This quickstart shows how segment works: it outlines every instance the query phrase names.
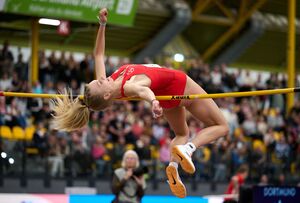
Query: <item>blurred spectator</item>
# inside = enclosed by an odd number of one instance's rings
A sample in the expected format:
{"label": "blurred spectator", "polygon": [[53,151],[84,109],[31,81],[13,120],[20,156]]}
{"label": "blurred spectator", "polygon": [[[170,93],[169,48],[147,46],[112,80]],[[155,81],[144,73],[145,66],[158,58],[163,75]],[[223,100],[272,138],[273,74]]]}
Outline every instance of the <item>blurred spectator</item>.
{"label": "blurred spectator", "polygon": [[220,148],[216,145],[213,145],[212,153],[211,158],[214,168],[214,174],[213,181],[216,182],[222,181],[222,182],[226,180],[227,169],[226,164],[228,161],[230,156],[228,148],[228,143],[226,142],[222,142],[222,146]]}
{"label": "blurred spectator", "polygon": [[286,176],[282,173],[281,172],[278,176],[278,178],[276,179],[274,184],[278,186],[285,186],[286,184]]}
{"label": "blurred spectator", "polygon": [[103,158],[106,153],[106,151],[103,140],[100,136],[97,136],[95,142],[92,146],[91,153],[94,160],[96,164],[96,166],[97,172],[96,170],[97,175],[98,175],[102,177],[104,175],[104,171],[106,163],[104,159]]}
{"label": "blurred spectator", "polygon": [[52,177],[57,177],[55,176],[62,177],[63,177],[64,173],[64,163],[61,146],[58,140],[58,138],[55,132],[53,130],[50,135],[48,137],[48,142],[49,148],[48,155],[48,159],[50,166],[50,173]]}
{"label": "blurred spectator", "polygon": [[7,114],[7,108],[6,101],[6,97],[0,97],[0,126],[3,125],[5,125],[5,117]]}
{"label": "blurred spectator", "polygon": [[8,72],[11,73],[13,67],[13,63],[14,59],[12,52],[9,49],[9,43],[6,39],[3,44],[2,51],[1,49],[0,56],[0,72],[1,76],[4,72]]}
{"label": "blurred spectator", "polygon": [[265,186],[269,184],[268,176],[266,174],[262,174],[260,178],[260,181],[258,185],[261,186]]}
{"label": "blurred spectator", "polygon": [[[247,177],[248,177],[249,169],[247,165],[241,165],[237,171],[236,175],[232,176],[232,177],[225,193],[225,194],[232,195],[238,195],[239,193],[239,188],[244,184]],[[225,198],[224,203],[233,203],[237,202],[237,200],[238,196],[234,198]]]}
{"label": "blurred spectator", "polygon": [[161,145],[159,151],[159,159],[162,164],[166,167],[168,164],[170,160],[170,152],[169,148],[170,146],[171,140],[169,137],[165,139],[161,142]]}
{"label": "blurred spectator", "polygon": [[0,89],[4,91],[7,91],[11,89],[12,87],[12,78],[10,78],[8,72],[4,72],[1,77],[0,82]]}
{"label": "blurred spectator", "polygon": [[38,121],[36,129],[33,135],[33,138],[32,143],[34,147],[36,147],[39,151],[39,153],[41,156],[45,156],[48,150],[49,146],[48,147],[47,137],[48,137],[47,133],[47,129],[45,127],[43,121],[39,122]]}
{"label": "blurred spectator", "polygon": [[[224,159],[220,164],[224,164],[226,172],[225,177],[231,176],[237,167],[243,163],[251,163],[250,167],[252,181],[259,180],[262,173],[268,174],[271,181],[278,179],[280,172],[285,174],[286,182],[299,181],[300,167],[300,103],[296,98],[295,105],[286,117],[285,112],[284,95],[266,96],[218,99],[216,101],[228,121],[230,128],[230,136],[215,143],[213,152],[208,148],[199,149],[195,154],[195,166],[200,168],[199,178],[216,177],[220,182],[222,178],[208,167],[218,168],[220,174],[220,166],[214,163],[215,153],[219,155],[218,159]],[[78,173],[87,173],[92,167],[91,149],[98,136],[100,136],[109,158],[105,159],[107,165],[111,160],[113,169],[118,167],[126,148],[143,148],[146,135],[146,145],[150,146],[145,156],[151,154],[153,160],[167,161],[169,152],[165,148],[172,133],[163,119],[153,120],[149,105],[142,101],[126,102],[121,100],[104,112],[92,112],[89,125],[82,131],[78,133],[78,143],[68,142],[69,138],[59,132],[56,136],[62,152],[65,168],[70,169],[70,160],[74,160],[70,153],[72,146],[76,150],[81,147],[77,152],[80,161],[76,160],[78,168]],[[70,58],[63,52],[59,53],[54,51],[46,56],[45,52],[40,53],[41,80],[32,85],[27,81],[28,73],[28,61],[24,60],[20,50],[16,56],[18,61],[13,65],[13,55],[6,41],[0,54],[0,90],[9,91],[44,93],[54,93],[61,92],[67,87],[71,87],[76,94],[80,92],[80,86],[82,82],[91,80],[94,76],[94,58],[87,53],[82,61],[76,61],[71,52]],[[269,89],[286,87],[287,76],[283,74],[250,71],[245,71],[241,69],[233,70],[225,64],[221,64],[219,70],[211,71],[209,65],[197,58],[187,62],[186,70],[195,81],[204,86],[206,91],[210,93],[244,90]],[[37,98],[24,98],[0,97],[0,125],[19,126],[25,127],[43,120],[44,124],[43,130],[47,136],[52,129],[48,124],[50,120],[50,108],[47,101]],[[120,64],[131,62],[126,59],[115,60],[111,57],[107,57],[106,64],[110,67],[109,72],[113,72]],[[195,125],[194,119],[187,115],[191,137],[204,127],[200,125]],[[44,148],[46,152],[53,154],[52,146]],[[172,68],[172,61],[165,61],[167,67]],[[81,166],[88,168],[86,172],[81,171]],[[216,89],[213,83],[218,85],[220,89]],[[160,156],[152,156],[161,151]],[[113,127],[118,133],[111,131]],[[56,175],[61,175],[59,169]],[[223,145],[228,146],[225,151]],[[221,82],[218,78],[221,74]]]}
{"label": "blurred spectator", "polygon": [[[131,126],[126,122],[125,117],[126,116],[124,112],[122,110],[120,113],[115,116],[117,117],[110,121],[110,122],[108,125],[108,132],[111,136],[113,142],[117,142],[117,141],[120,137],[124,137],[128,142],[130,140],[130,136],[129,134],[131,131]],[[121,113],[122,112],[124,113]]]}
{"label": "blurred spectator", "polygon": [[80,80],[86,83],[87,83],[92,80],[92,78],[90,74],[90,69],[89,64],[90,66],[88,59],[88,54],[85,54],[84,59],[80,62],[79,67],[81,73],[81,77]]}
{"label": "blurred spectator", "polygon": [[80,132],[79,131],[75,131],[71,133],[72,144],[73,150],[73,154],[72,152],[73,159],[76,164],[77,171],[76,169],[75,171],[78,176],[85,176],[90,174],[92,170],[92,158],[89,151],[85,148],[82,142],[82,136]]}
{"label": "blurred spectator", "polygon": [[26,126],[26,119],[22,113],[21,112],[18,105],[17,98],[13,98],[11,99],[11,103],[6,109],[6,113],[4,117],[5,121],[5,125],[12,127],[15,126],[20,126],[25,128]]}
{"label": "blurred spectator", "polygon": [[117,165],[117,166],[119,165],[119,161],[122,160],[123,154],[125,153],[126,149],[126,142],[124,137],[119,137],[118,142],[114,144],[113,153],[113,161],[112,159],[113,164]]}

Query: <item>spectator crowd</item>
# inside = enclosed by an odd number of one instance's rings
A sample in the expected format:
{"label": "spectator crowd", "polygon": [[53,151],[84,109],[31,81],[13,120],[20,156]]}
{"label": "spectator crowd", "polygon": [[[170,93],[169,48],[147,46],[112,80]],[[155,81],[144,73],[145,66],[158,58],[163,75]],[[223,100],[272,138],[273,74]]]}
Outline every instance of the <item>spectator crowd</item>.
{"label": "spectator crowd", "polygon": [[[25,129],[29,126],[35,126],[33,137],[27,144],[38,149],[38,156],[48,160],[51,176],[56,177],[63,177],[72,170],[75,162],[75,172],[78,177],[93,173],[100,177],[109,177],[116,168],[120,167],[123,154],[126,150],[134,149],[140,158],[141,164],[149,168],[149,175],[158,178],[166,178],[160,173],[169,161],[169,145],[173,134],[164,118],[153,119],[149,104],[142,101],[116,101],[114,105],[103,112],[92,112],[89,124],[80,130],[69,133],[55,131],[51,126],[51,101],[46,99],[34,98],[0,97],[0,125],[9,127],[20,126]],[[273,183],[283,179],[284,183],[294,184],[300,181],[300,103],[297,98],[293,107],[287,114],[285,96],[279,95],[215,99],[216,102],[224,114],[230,127],[230,132],[227,136],[197,150],[194,154],[194,158],[197,171],[193,178],[200,181],[226,182],[233,175],[241,164],[248,164],[250,169],[249,181],[259,182],[262,177],[267,177]],[[22,53],[18,55],[16,63],[6,41],[0,52],[0,91],[44,93],[54,93],[61,92],[67,87],[71,88],[74,95],[80,94],[84,83],[88,82],[94,78],[93,57],[87,54],[82,61],[76,61],[72,55],[66,56],[63,51],[58,58],[55,52],[47,56],[42,50],[39,55],[39,80],[34,84],[29,83],[29,63],[23,60]],[[236,91],[246,91],[281,88],[286,88],[288,79],[283,74],[271,73],[264,80],[262,73],[256,72],[253,78],[253,71],[240,69],[233,71],[224,64],[211,66],[200,59],[190,59],[181,69],[204,88],[209,93],[216,93]],[[203,128],[202,124],[195,120],[190,114],[187,119],[191,138]],[[128,60],[121,60],[115,65],[108,56],[105,64],[109,75]],[[1,138],[1,151],[7,150],[6,142]],[[171,66],[167,62],[161,66]],[[17,153],[18,148],[11,149]]]}

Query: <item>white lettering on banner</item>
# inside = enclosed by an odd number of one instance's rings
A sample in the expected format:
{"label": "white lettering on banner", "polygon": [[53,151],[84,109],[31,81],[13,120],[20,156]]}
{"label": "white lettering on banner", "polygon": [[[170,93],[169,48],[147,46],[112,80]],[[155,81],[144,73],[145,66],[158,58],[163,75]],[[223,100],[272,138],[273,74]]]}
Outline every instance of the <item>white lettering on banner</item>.
{"label": "white lettering on banner", "polygon": [[45,7],[37,6],[39,5],[34,5],[30,4],[29,9],[29,11],[35,13],[36,12],[40,12],[44,13],[45,11]]}
{"label": "white lettering on banner", "polygon": [[116,13],[118,14],[125,15],[129,15],[131,12],[133,4],[133,0],[119,0],[118,5],[117,3]]}
{"label": "white lettering on banner", "polygon": [[47,9],[44,13],[48,15],[53,15],[54,14],[58,16],[62,15],[63,11],[61,8],[57,8],[49,7],[51,8],[47,8]]}
{"label": "white lettering on banner", "polygon": [[81,6],[89,8],[94,10],[98,10],[100,8],[104,8],[113,9],[114,7],[115,0],[34,0],[32,1],[39,2],[46,2],[54,4],[68,5],[73,6]]}
{"label": "white lettering on banner", "polygon": [[49,0],[49,3],[53,3],[62,4],[67,5],[65,4],[69,5],[78,6],[79,5],[81,0]]}
{"label": "white lettering on banner", "polygon": [[114,7],[115,0],[81,0],[81,6],[83,6],[91,8],[95,10],[99,10],[97,9],[102,8],[113,9]]}
{"label": "white lettering on banner", "polygon": [[64,14],[68,16],[79,17],[83,17],[83,15],[81,11],[67,9],[65,11],[64,9]]}
{"label": "white lettering on banner", "polygon": [[268,187],[264,188],[264,195],[265,197],[278,196],[289,196],[294,197],[296,194],[296,189],[294,188],[283,188],[271,187]]}

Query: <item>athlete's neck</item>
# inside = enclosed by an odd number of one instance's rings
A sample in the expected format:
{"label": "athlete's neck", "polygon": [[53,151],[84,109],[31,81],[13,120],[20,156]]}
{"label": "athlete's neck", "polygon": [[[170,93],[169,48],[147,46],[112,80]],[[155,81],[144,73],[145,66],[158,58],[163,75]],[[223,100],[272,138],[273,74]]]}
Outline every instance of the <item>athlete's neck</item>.
{"label": "athlete's neck", "polygon": [[119,77],[113,82],[112,86],[112,90],[111,95],[112,93],[112,98],[118,98],[122,97],[121,90],[121,88],[123,77]]}

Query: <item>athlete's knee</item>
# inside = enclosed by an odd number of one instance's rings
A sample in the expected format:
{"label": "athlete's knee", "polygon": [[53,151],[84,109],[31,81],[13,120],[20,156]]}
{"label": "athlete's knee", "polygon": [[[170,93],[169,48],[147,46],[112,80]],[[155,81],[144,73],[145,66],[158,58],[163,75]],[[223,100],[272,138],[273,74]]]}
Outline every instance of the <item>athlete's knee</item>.
{"label": "athlete's knee", "polygon": [[188,137],[189,135],[189,128],[186,126],[181,129],[179,130],[174,130],[175,135],[179,137]]}
{"label": "athlete's knee", "polygon": [[218,133],[219,131],[218,135],[219,133],[219,137],[227,136],[228,135],[230,130],[229,125],[225,122],[223,123],[216,123],[212,125],[206,127],[211,127],[215,126],[219,128]]}

